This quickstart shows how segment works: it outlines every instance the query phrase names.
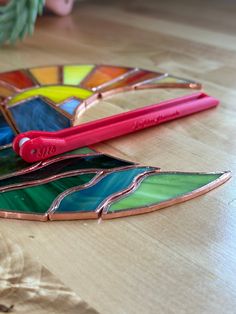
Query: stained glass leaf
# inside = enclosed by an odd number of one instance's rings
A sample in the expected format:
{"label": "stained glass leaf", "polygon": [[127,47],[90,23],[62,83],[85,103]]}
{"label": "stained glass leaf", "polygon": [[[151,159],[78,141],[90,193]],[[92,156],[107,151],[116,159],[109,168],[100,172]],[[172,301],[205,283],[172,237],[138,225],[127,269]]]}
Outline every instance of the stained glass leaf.
{"label": "stained glass leaf", "polygon": [[137,188],[134,192],[121,196],[118,200],[114,200],[111,204],[109,204],[103,214],[104,219],[115,217],[131,215],[149,212],[161,208],[185,201],[192,198],[207,192],[212,189],[225,182],[230,176],[230,172],[214,173],[194,173],[172,172],[158,172],[160,173],[151,174],[144,178],[139,184]]}
{"label": "stained glass leaf", "polygon": [[68,177],[80,172],[85,172],[92,168],[94,172],[106,169],[114,169],[129,166],[134,163],[118,159],[107,155],[99,154],[95,155],[90,155],[80,156],[72,155],[66,156],[59,158],[57,162],[47,163],[41,163],[41,165],[25,173],[19,174],[16,176],[9,177],[4,179],[0,179],[0,190],[7,191],[5,190],[20,188],[18,187],[40,184],[54,180],[58,178],[64,177]]}
{"label": "stained glass leaf", "polygon": [[47,212],[50,207],[55,199],[62,193],[64,193],[68,189],[77,186],[87,184],[92,180],[96,173],[89,173],[60,179],[44,184],[36,186],[0,193],[0,216],[12,218],[17,218],[19,217],[27,219],[42,220],[47,220]]}
{"label": "stained glass leaf", "polygon": [[115,170],[100,177],[100,180],[95,181],[95,183],[88,187],[76,189],[72,192],[68,194],[57,202],[57,205],[50,214],[50,219],[52,220],[71,217],[76,216],[78,219],[80,213],[93,212],[100,213],[104,205],[108,202],[111,197],[122,192],[133,188],[133,185],[139,176],[144,174],[149,171],[151,171],[155,168],[145,167],[133,167],[128,169]]}

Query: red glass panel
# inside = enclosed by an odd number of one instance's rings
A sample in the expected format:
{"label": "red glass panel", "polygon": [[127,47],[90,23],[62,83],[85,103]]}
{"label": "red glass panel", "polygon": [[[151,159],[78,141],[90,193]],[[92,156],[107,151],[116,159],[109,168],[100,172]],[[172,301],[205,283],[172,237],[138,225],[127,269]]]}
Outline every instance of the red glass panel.
{"label": "red glass panel", "polygon": [[0,73],[0,81],[2,81],[8,84],[17,88],[18,89],[23,89],[35,86],[35,84],[29,76],[23,71],[10,71],[12,72]]}

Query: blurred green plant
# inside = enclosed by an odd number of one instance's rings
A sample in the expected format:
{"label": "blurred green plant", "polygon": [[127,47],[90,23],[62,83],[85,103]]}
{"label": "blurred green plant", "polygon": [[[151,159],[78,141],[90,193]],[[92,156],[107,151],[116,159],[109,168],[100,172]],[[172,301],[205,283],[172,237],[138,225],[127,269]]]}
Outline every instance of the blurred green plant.
{"label": "blurred green plant", "polygon": [[46,0],[11,0],[5,5],[0,7],[0,45],[7,42],[11,44],[15,43],[18,40],[22,40],[25,36],[33,34],[35,22],[38,14],[42,15],[44,5]]}

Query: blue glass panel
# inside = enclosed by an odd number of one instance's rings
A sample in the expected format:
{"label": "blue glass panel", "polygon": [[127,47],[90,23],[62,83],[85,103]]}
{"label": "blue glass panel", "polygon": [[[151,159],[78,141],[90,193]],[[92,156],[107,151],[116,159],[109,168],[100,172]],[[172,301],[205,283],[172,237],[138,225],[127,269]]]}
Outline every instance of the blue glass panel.
{"label": "blue glass panel", "polygon": [[15,135],[14,135],[13,131],[6,121],[3,115],[0,112],[0,146],[6,145],[11,143],[12,142]]}
{"label": "blue glass panel", "polygon": [[70,127],[70,120],[64,116],[55,109],[46,103],[47,102],[40,98],[36,98],[23,102],[22,104],[14,106],[8,108],[12,115],[15,121],[17,127],[20,132],[23,132],[31,130],[54,131]]}
{"label": "blue glass panel", "polygon": [[75,110],[77,107],[77,106],[82,102],[76,99],[72,99],[66,102],[61,105],[60,104],[60,108],[72,115],[73,115]]}
{"label": "blue glass panel", "polygon": [[61,202],[56,212],[74,212],[95,211],[99,206],[105,199],[113,194],[121,191],[129,187],[132,182],[138,175],[143,173],[151,169],[150,167],[142,167],[140,168],[135,168],[126,170],[122,170],[118,172],[114,172],[109,174],[103,178],[98,182],[92,186],[85,189],[74,192],[65,197]]}

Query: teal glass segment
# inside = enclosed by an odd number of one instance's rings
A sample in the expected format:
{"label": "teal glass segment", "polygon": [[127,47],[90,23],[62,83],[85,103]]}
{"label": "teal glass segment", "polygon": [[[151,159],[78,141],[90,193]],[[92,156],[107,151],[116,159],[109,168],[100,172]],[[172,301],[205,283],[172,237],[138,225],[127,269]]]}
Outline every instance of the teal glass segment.
{"label": "teal glass segment", "polygon": [[93,173],[85,174],[72,177],[59,179],[49,183],[32,187],[16,190],[0,193],[0,210],[17,212],[21,213],[36,214],[45,214],[48,210],[55,199],[62,193],[66,190],[76,186],[82,185],[87,183],[97,174]]}
{"label": "teal glass segment", "polygon": [[80,105],[80,103],[82,102],[77,99],[73,99],[69,100],[60,105],[60,108],[68,113],[72,115],[75,113],[76,108]]}
{"label": "teal glass segment", "polygon": [[33,181],[37,181],[57,176],[63,176],[63,174],[73,171],[92,169],[98,170],[105,169],[110,169],[127,166],[131,165],[131,163],[127,161],[120,160],[106,155],[89,155],[91,156],[76,157],[64,159],[58,161],[54,163],[51,163],[44,167],[16,176],[0,180],[0,187],[9,186],[9,185],[14,186],[14,185],[23,184],[27,183],[28,184]]}
{"label": "teal glass segment", "polygon": [[182,196],[192,192],[214,181],[220,177],[223,173],[213,174],[189,173],[161,173],[152,174],[147,177],[143,180],[135,191],[136,192],[131,193],[112,203],[108,210],[108,213],[122,211],[159,204],[166,201]]}
{"label": "teal glass segment", "polygon": [[82,190],[76,191],[70,194],[63,199],[59,205],[56,211],[57,213],[70,212],[83,212],[96,211],[99,206],[109,197],[116,193],[120,192],[126,189],[130,186],[137,176],[151,170],[150,167],[143,167],[139,168],[134,168],[126,170],[122,170],[110,173],[97,182],[91,186]]}

